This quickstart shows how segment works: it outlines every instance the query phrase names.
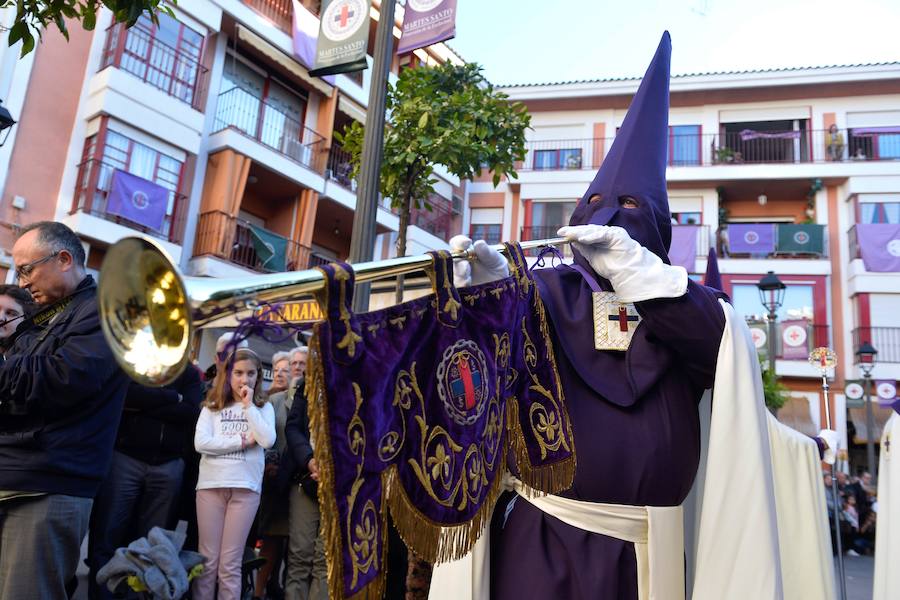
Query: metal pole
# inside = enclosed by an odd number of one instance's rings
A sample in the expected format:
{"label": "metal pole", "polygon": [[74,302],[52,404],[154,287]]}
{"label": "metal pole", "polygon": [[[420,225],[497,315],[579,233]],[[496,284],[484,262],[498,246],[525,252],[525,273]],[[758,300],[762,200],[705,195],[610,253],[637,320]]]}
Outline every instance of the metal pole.
{"label": "metal pole", "polygon": [[867,455],[868,470],[872,477],[872,484],[876,484],[876,468],[873,435],[874,437],[874,421],[871,401],[870,390],[871,379],[870,370],[864,370],[864,390],[865,394],[867,439],[866,445]]}
{"label": "metal pole", "polygon": [[774,375],[776,375],[776,359],[775,320],[777,315],[774,310],[774,299],[769,299],[772,303],[769,308],[770,310],[768,317],[768,329],[769,337],[768,341],[769,351],[769,368]]}
{"label": "metal pole", "polygon": [[[393,51],[393,37],[395,0],[382,0],[377,31],[362,153],[362,161],[358,181],[357,204],[352,228],[350,254],[347,262],[356,263],[371,261],[373,257],[375,237],[380,172],[383,153],[386,89]],[[353,309],[356,313],[368,311],[370,286],[366,283],[358,286],[354,294]]]}
{"label": "metal pole", "polygon": [[[839,587],[841,595],[841,600],[846,600],[847,596],[844,563],[841,538],[840,533],[840,513],[838,488],[837,485],[835,464],[831,464],[831,491],[833,499],[833,516],[838,568]],[[829,387],[825,370],[823,368],[822,373],[822,383],[825,405],[826,429],[832,429],[831,409],[829,397],[828,393]]]}

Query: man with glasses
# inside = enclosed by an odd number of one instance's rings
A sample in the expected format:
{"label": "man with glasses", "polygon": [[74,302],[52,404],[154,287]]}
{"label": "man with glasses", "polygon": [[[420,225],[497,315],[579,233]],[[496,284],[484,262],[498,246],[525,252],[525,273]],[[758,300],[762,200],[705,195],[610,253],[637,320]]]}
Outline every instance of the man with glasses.
{"label": "man with glasses", "polygon": [[19,285],[31,292],[40,309],[25,325],[32,335],[18,337],[0,371],[0,599],[29,598],[66,598],[66,584],[74,577],[83,537],[87,530],[93,498],[108,470],[128,380],[117,365],[101,331],[94,279],[85,271],[85,252],[77,235],[62,223],[38,222],[24,228],[12,251]]}

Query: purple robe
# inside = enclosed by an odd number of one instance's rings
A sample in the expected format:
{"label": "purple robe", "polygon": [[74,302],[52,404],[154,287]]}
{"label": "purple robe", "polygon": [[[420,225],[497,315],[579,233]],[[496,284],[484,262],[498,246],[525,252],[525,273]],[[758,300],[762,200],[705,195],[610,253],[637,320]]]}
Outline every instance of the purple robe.
{"label": "purple robe", "polygon": [[[593,502],[638,505],[671,506],[683,503],[696,475],[700,452],[698,402],[704,389],[712,386],[718,350],[725,322],[716,291],[689,281],[687,293],[679,298],[641,302],[635,306],[643,318],[628,353],[594,350],[590,290],[579,273],[567,269],[534,271],[552,323],[551,331],[578,455],[574,486],[562,496]],[[491,543],[491,587],[493,600],[544,599],[637,600],[636,559],[632,543],[577,529],[543,513],[520,497],[511,504],[499,503],[494,516]]]}

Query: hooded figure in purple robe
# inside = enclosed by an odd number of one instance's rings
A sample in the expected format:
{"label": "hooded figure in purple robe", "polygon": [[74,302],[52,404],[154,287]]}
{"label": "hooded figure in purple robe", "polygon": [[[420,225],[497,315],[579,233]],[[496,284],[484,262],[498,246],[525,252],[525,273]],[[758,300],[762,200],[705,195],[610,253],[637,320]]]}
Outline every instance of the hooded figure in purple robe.
{"label": "hooded figure in purple robe", "polygon": [[[672,234],[665,179],[668,134],[669,80],[671,41],[666,32],[631,104],[627,115],[598,173],[560,234],[573,242],[574,265],[534,270],[536,280],[551,321],[551,332],[575,440],[577,467],[573,486],[560,496],[584,502],[636,506],[673,507],[683,503],[694,481],[700,454],[698,403],[704,390],[712,386],[725,318],[716,291],[689,280],[683,267],[670,266],[667,254]],[[491,597],[495,600],[542,599],[638,600],[638,562],[632,542],[580,529],[542,511],[522,495],[498,502],[491,533]],[[594,314],[595,293],[614,292],[616,303],[631,305],[620,312],[624,326],[631,322],[627,350],[597,350],[594,330],[616,322],[616,315]],[[484,242],[475,242],[476,253],[486,254]],[[471,279],[483,277],[476,262]]]}

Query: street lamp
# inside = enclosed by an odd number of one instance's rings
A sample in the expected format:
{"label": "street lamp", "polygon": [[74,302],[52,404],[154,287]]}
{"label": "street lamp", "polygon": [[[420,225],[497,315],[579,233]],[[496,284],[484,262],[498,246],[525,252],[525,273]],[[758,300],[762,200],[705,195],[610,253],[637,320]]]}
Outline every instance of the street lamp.
{"label": "street lamp", "polygon": [[863,372],[864,382],[864,394],[866,410],[867,430],[867,439],[866,443],[868,470],[872,477],[872,481],[874,486],[876,479],[874,444],[873,436],[874,432],[874,423],[870,392],[871,372],[875,365],[875,358],[878,352],[868,341],[864,341],[859,347],[856,353],[859,360],[859,366]]}
{"label": "street lamp", "polygon": [[777,310],[782,306],[786,287],[784,283],[777,277],[773,271],[769,271],[766,275],[761,278],[757,285],[759,292],[761,304],[768,310],[768,340],[769,368],[775,374],[775,323]]}
{"label": "street lamp", "polygon": [[0,148],[4,145],[8,137],[12,127],[16,122],[12,117],[10,113],[6,108],[2,106],[2,101],[0,101],[0,137],[2,137],[2,141],[0,141]]}

